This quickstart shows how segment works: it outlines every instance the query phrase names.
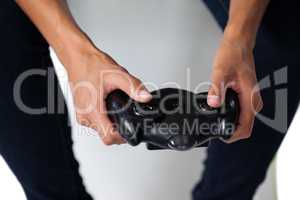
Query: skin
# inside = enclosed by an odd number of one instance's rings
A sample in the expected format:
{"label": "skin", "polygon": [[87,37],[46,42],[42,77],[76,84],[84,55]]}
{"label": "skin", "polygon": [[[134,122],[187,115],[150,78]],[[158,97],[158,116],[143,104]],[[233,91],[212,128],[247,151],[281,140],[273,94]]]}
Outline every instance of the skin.
{"label": "skin", "polygon": [[209,91],[208,104],[213,107],[217,107],[221,105],[224,99],[224,95],[228,87],[232,88],[238,93],[239,97],[241,110],[239,124],[233,137],[226,142],[231,143],[241,139],[245,139],[251,136],[253,126],[256,113],[260,111],[263,107],[262,99],[258,89],[253,52],[253,49],[255,45],[256,35],[264,13],[269,2],[269,0],[231,0],[230,4],[229,19],[213,63],[213,69],[211,77],[212,86]]}
{"label": "skin", "polygon": [[[84,32],[78,26],[72,16],[65,0],[16,0],[16,2],[30,18],[52,47],[67,71],[73,95],[77,119],[79,123],[92,128],[97,131],[106,145],[125,143],[124,141],[116,131],[107,116],[104,98],[112,91],[116,89],[120,89],[127,93],[130,97],[140,102],[146,102],[151,99],[151,95],[143,85],[140,80],[129,73],[112,58],[104,52],[97,48]],[[224,86],[230,86],[238,92],[242,108],[239,127],[232,139],[227,142],[230,142],[249,137],[251,134],[255,113],[253,110],[257,112],[261,110],[262,106],[262,101],[259,92],[252,92],[255,87],[257,82],[256,78],[254,61],[252,52],[255,42],[256,33],[269,0],[231,0],[230,15],[228,24],[225,30],[224,36],[215,57],[212,75],[212,86],[209,92],[208,104],[213,107],[218,107],[222,102],[225,91]]]}
{"label": "skin", "polygon": [[74,20],[67,6],[66,1],[62,0],[17,0],[18,5],[24,10],[52,47],[63,65],[66,69],[72,90],[77,120],[81,124],[92,128],[97,131],[106,145],[119,144],[126,142],[121,137],[114,129],[112,124],[108,118],[106,112],[105,103],[104,99],[110,92],[116,89],[121,89],[127,93],[131,98],[141,102],[145,102],[151,99],[151,95],[137,78],[131,75],[121,66],[103,51],[99,50],[78,26]]}

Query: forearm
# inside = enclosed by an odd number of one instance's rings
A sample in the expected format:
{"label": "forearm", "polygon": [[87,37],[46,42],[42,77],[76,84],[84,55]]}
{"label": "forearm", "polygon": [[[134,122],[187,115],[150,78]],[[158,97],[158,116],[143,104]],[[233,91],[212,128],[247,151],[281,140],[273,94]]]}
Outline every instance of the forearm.
{"label": "forearm", "polygon": [[72,16],[65,0],[16,0],[17,3],[29,17],[36,26],[40,31],[59,56],[64,57],[65,63],[65,67],[72,66],[70,62],[71,58],[68,59],[69,56],[64,55],[75,51],[79,51],[83,49],[89,48],[93,48],[92,44],[82,30],[78,26]]}
{"label": "forearm", "polygon": [[270,0],[231,0],[230,3],[229,18],[225,29],[223,38],[217,51],[213,64],[213,69],[211,78],[212,82],[212,85],[208,93],[208,104],[213,107],[220,107],[225,99],[225,90],[229,87],[235,90],[239,95],[240,112],[238,125],[233,137],[230,138],[229,143],[242,139],[249,138],[251,135],[255,118],[255,114],[261,110],[263,106],[263,104],[260,92],[257,87],[257,80],[253,50],[255,43],[257,32],[269,1]]}
{"label": "forearm", "polygon": [[268,4],[270,0],[231,0],[230,3],[229,19],[224,34],[226,38],[232,39],[237,41],[243,45],[253,48],[255,44],[256,36],[257,32],[265,11]]}

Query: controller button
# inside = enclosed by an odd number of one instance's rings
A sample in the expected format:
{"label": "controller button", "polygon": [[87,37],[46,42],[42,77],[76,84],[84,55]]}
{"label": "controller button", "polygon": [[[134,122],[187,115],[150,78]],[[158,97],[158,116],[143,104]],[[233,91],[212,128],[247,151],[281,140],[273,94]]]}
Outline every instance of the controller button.
{"label": "controller button", "polygon": [[200,113],[205,114],[217,114],[218,112],[219,111],[215,108],[210,107],[206,102],[201,102],[199,106],[200,110],[199,109]]}
{"label": "controller button", "polygon": [[209,111],[213,109],[205,102],[203,102],[200,104],[202,109],[206,111]]}
{"label": "controller button", "polygon": [[147,111],[153,111],[154,109],[154,107],[150,105],[143,105],[141,106],[142,110]]}
{"label": "controller button", "polygon": [[189,149],[193,147],[195,143],[196,142],[193,142],[189,136],[185,135],[176,135],[178,136],[173,136],[173,137],[169,139],[169,143],[168,145],[171,149],[175,150],[184,151]]}
{"label": "controller button", "polygon": [[153,110],[154,112],[155,110],[154,106],[150,105],[145,105],[141,104],[139,105],[133,106],[133,111],[135,115],[139,116],[143,116],[151,114],[153,114]]}
{"label": "controller button", "polygon": [[142,116],[142,112],[141,108],[139,108],[135,106],[133,106],[133,110],[134,114],[138,116]]}

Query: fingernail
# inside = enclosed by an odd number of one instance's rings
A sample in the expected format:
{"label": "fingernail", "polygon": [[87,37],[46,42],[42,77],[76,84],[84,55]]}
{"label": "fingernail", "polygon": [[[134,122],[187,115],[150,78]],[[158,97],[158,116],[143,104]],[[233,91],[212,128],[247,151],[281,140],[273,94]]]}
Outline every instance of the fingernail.
{"label": "fingernail", "polygon": [[141,98],[146,99],[150,99],[152,96],[149,92],[145,90],[142,90],[138,92],[138,96]]}
{"label": "fingernail", "polygon": [[212,106],[218,106],[219,105],[220,97],[216,95],[210,95],[206,98],[209,98],[207,100],[209,105]]}

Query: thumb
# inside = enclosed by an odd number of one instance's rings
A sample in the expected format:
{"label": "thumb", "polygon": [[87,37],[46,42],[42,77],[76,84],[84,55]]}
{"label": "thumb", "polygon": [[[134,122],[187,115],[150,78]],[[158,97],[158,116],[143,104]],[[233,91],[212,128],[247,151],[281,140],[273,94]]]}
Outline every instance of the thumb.
{"label": "thumb", "polygon": [[133,99],[139,102],[148,102],[152,97],[152,95],[150,93],[142,83],[140,80],[130,74],[126,73],[128,72],[123,72],[122,76],[119,76],[115,78],[118,80],[113,81],[115,84],[115,86],[125,92],[129,96]]}
{"label": "thumb", "polygon": [[220,107],[224,100],[224,95],[226,92],[226,81],[224,75],[220,72],[214,71],[212,75],[211,81],[211,85],[209,91],[208,90],[207,102],[209,106],[216,108],[216,107]]}

